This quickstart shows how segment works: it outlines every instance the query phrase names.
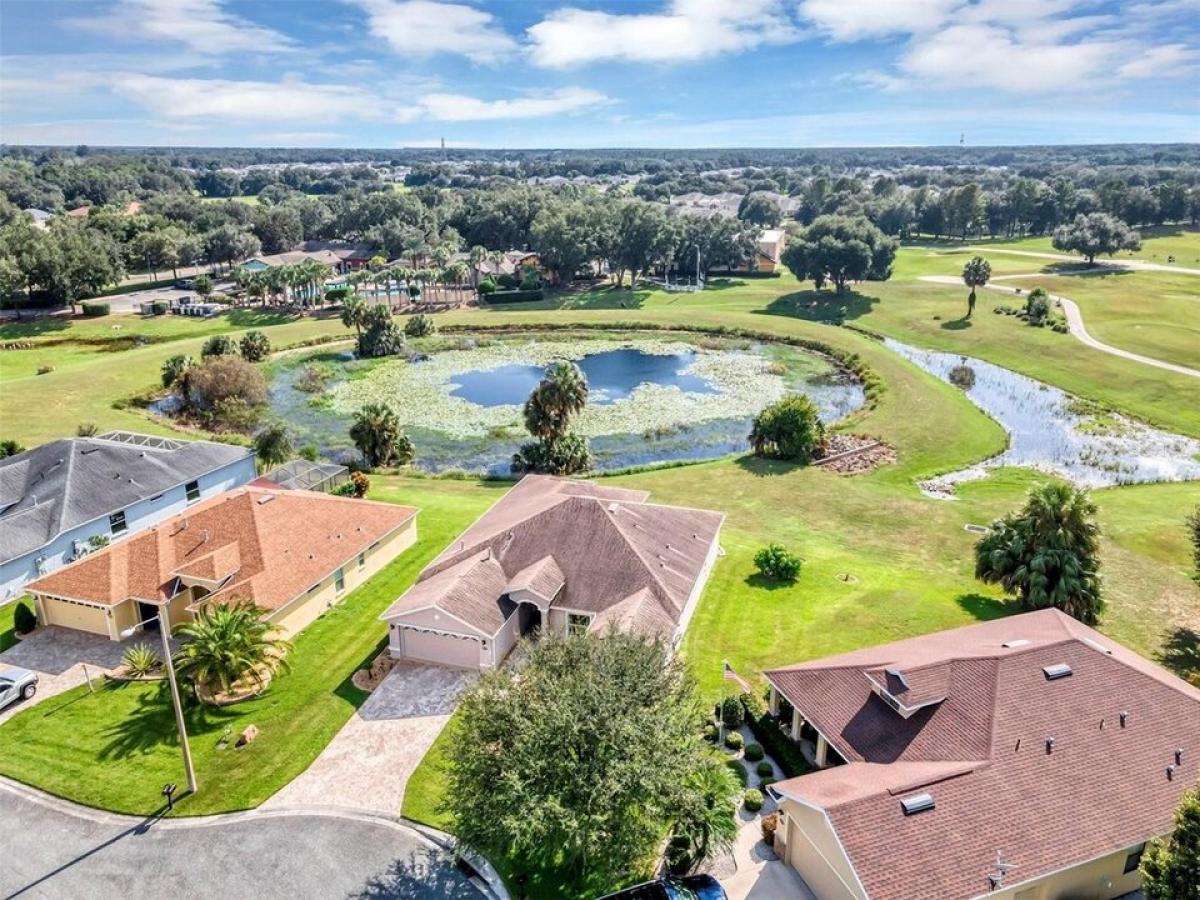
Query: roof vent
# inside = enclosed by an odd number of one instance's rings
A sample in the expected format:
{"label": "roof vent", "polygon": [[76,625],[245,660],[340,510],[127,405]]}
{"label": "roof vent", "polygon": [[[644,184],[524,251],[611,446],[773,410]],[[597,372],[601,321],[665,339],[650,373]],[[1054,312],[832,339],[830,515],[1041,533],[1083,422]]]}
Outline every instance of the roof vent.
{"label": "roof vent", "polygon": [[1061,663],[1044,667],[1043,670],[1046,680],[1051,681],[1067,677],[1072,675],[1072,668],[1067,664]]}
{"label": "roof vent", "polygon": [[1107,655],[1111,655],[1112,651],[1111,649],[1090,638],[1082,638],[1082,641],[1096,650]]}
{"label": "roof vent", "polygon": [[608,510],[609,512],[614,514],[619,511],[619,505],[615,502],[609,503]]}
{"label": "roof vent", "polygon": [[1175,763],[1177,766],[1182,764],[1182,761],[1184,750],[1181,748],[1176,749],[1174,754],[1175,758]]}
{"label": "roof vent", "polygon": [[1055,743],[1055,739],[1052,737],[1048,737],[1045,744],[1047,756],[1053,752]]}
{"label": "roof vent", "polygon": [[905,816],[910,816],[925,811],[935,809],[935,804],[934,799],[930,793],[923,793],[914,795],[901,799],[901,805]]}
{"label": "roof vent", "polygon": [[1167,765],[1166,772],[1168,780],[1173,780],[1174,775],[1176,768],[1174,765]]}
{"label": "roof vent", "polygon": [[1030,641],[1026,639],[1013,639],[1003,643],[1001,647],[1008,649],[1012,649],[1028,645]]}
{"label": "roof vent", "polygon": [[1119,718],[1121,727],[1125,729],[1129,715],[1127,711],[1121,711],[1119,714]]}
{"label": "roof vent", "polygon": [[258,505],[263,505],[272,501],[276,498],[274,494],[267,493],[259,497],[256,501]]}

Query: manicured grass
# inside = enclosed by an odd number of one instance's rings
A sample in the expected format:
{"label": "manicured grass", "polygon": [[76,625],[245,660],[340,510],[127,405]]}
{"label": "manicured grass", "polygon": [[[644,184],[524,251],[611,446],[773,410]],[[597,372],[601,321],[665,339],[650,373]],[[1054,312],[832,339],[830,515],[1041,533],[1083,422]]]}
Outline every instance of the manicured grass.
{"label": "manicured grass", "polygon": [[[1200,267],[1200,227],[1185,225],[1142,226],[1136,229],[1142,236],[1142,248],[1137,251],[1122,251],[1111,257],[1116,260],[1139,259],[1167,265],[1167,256],[1174,256],[1176,265],[1191,268]],[[993,241],[968,241],[965,248],[973,252],[978,248],[1016,249],[1033,252],[1063,254],[1052,246],[1051,235],[1044,235],[1015,239],[1000,239]],[[949,248],[964,245],[956,240],[920,241],[925,245]],[[1099,257],[1103,261],[1109,257]]]}
{"label": "manicured grass", "polygon": [[[421,507],[418,542],[373,579],[320,618],[296,638],[289,673],[280,675],[263,697],[220,710],[190,706],[188,724],[200,791],[176,803],[176,815],[195,815],[255,807],[306,768],[366,697],[349,681],[353,672],[370,661],[387,634],[377,617],[414,579],[420,568],[500,494],[496,485],[414,479],[378,485],[371,496]],[[83,686],[33,706],[0,727],[0,773],[77,802],[131,814],[147,814],[159,808],[163,783],[183,781],[170,698],[161,684],[108,686],[92,694]],[[226,726],[235,738],[249,723],[259,726],[259,738],[241,751],[216,747]]]}
{"label": "manicured grass", "polygon": [[1028,278],[1006,279],[1001,284],[1026,288],[1041,287],[1051,293],[1062,295],[1078,302],[1088,333],[1107,344],[1161,360],[1200,369],[1200,276],[1182,274],[1082,269],[1069,274],[1042,274]]}
{"label": "manicured grass", "polygon": [[19,601],[14,601],[0,606],[0,652],[5,650],[15,645],[17,640],[14,622],[14,617]]}

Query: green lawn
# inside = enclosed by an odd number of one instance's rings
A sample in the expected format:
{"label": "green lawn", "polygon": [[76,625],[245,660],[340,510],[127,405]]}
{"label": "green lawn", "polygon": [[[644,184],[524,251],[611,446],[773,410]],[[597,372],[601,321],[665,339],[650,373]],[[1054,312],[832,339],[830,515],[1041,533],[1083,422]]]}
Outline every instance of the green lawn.
{"label": "green lawn", "polygon": [[[1195,269],[1200,263],[1200,228],[1194,226],[1167,225],[1136,228],[1142,236],[1142,248],[1137,251],[1123,251],[1113,255],[1113,260],[1137,259],[1166,264],[1168,256],[1174,256],[1176,265]],[[1060,254],[1052,245],[1051,235],[1044,235],[1015,239],[998,239],[993,241],[967,242],[965,246],[971,252],[985,248],[1015,249],[1033,252]],[[944,247],[963,246],[963,242],[955,240],[921,241],[921,245]]]}
{"label": "green lawn", "polygon": [[[304,770],[367,696],[352,685],[349,677],[371,659],[386,635],[377,617],[415,578],[417,571],[500,494],[494,485],[414,479],[377,486],[371,497],[420,506],[419,543],[300,634],[290,657],[291,671],[280,676],[263,697],[217,711],[192,706],[187,717],[199,785],[198,793],[177,803],[175,815],[197,815],[255,807]],[[132,814],[147,814],[159,808],[162,784],[183,779],[171,705],[162,684],[108,686],[92,694],[83,686],[33,706],[0,727],[0,773],[84,804]],[[224,729],[229,726],[234,737],[251,722],[259,727],[259,738],[242,750],[217,748]]]}
{"label": "green lawn", "polygon": [[14,601],[0,607],[0,652],[5,650],[15,645],[17,640],[14,622],[15,611],[20,601]]}
{"label": "green lawn", "polygon": [[1027,288],[1040,287],[1078,302],[1088,333],[1105,343],[1147,356],[1200,370],[1200,276],[1153,272],[1084,271],[1072,274],[1042,274],[1025,278],[1003,280],[1002,284]]}

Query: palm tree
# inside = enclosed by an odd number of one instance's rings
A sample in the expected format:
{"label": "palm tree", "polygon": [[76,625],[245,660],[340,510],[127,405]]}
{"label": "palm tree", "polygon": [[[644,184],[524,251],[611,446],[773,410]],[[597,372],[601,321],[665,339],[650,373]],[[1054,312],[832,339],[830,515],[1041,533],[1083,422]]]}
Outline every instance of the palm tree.
{"label": "palm tree", "polygon": [[287,670],[285,655],[292,648],[290,642],[272,636],[280,627],[265,620],[260,610],[247,600],[202,606],[193,621],[180,627],[176,633],[186,641],[175,656],[175,665],[179,674],[191,679],[197,686],[229,693],[235,683],[247,678],[260,688],[264,686],[264,672],[272,666]]}
{"label": "palm tree", "polygon": [[373,468],[390,465],[394,462],[401,465],[411,462],[415,454],[411,441],[404,435],[397,414],[388,406],[377,403],[365,405],[355,412],[353,424],[349,435],[369,466]]}
{"label": "palm tree", "polygon": [[246,294],[248,298],[259,300],[261,306],[265,306],[267,297],[269,292],[269,288],[267,280],[264,276],[264,272],[260,271],[252,273],[246,285]]}
{"label": "palm tree", "polygon": [[462,298],[462,284],[467,278],[469,273],[468,266],[462,260],[451,263],[444,272],[445,277],[454,283],[457,296],[456,302],[461,302]]}
{"label": "palm tree", "polygon": [[972,316],[976,303],[976,288],[987,284],[991,276],[991,266],[987,260],[979,256],[975,256],[965,264],[962,274],[963,281],[970,289],[968,301],[969,306],[967,317]]}
{"label": "palm tree", "polygon": [[487,249],[479,245],[475,245],[470,248],[468,256],[468,260],[471,270],[471,275],[472,287],[476,289],[478,288],[480,268],[484,262],[488,259],[489,253]]}
{"label": "palm tree", "polygon": [[362,329],[365,322],[367,306],[363,299],[356,294],[352,294],[343,300],[341,311],[341,321],[346,328],[355,327],[357,338],[361,339]]}
{"label": "palm tree", "polygon": [[1088,624],[1095,624],[1103,607],[1099,574],[1099,529],[1094,520],[1097,509],[1087,492],[1065,484],[1048,484],[1031,491],[1024,508],[993,523],[990,533],[976,544],[976,577],[986,583],[997,583],[1018,596],[1023,609],[1056,608]]}
{"label": "palm tree", "polygon": [[293,449],[293,442],[291,434],[284,422],[274,422],[265,426],[256,436],[254,440],[254,447],[257,459],[264,470],[269,470],[284,463],[291,457]]}
{"label": "palm tree", "polygon": [[587,380],[579,366],[570,361],[562,360],[552,364],[539,384],[531,394],[524,407],[524,417],[527,428],[532,435],[546,442],[554,442],[568,433],[571,418],[582,411],[587,402],[588,390]]}

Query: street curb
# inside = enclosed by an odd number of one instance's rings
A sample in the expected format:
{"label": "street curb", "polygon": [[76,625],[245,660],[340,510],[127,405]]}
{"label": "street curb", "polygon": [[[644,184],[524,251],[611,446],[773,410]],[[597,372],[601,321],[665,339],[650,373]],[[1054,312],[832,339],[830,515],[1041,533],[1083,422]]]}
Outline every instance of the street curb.
{"label": "street curb", "polygon": [[[307,817],[337,818],[373,824],[407,832],[417,837],[428,849],[446,851],[459,855],[455,839],[450,835],[400,816],[347,807],[318,805],[246,810],[212,815],[170,818],[114,813],[78,804],[0,775],[0,791],[63,814],[97,823],[130,828],[140,827],[182,831],[270,818]],[[475,854],[466,852],[459,854],[483,877],[483,888],[472,879],[473,886],[491,900],[511,900],[502,880],[487,860]]]}

